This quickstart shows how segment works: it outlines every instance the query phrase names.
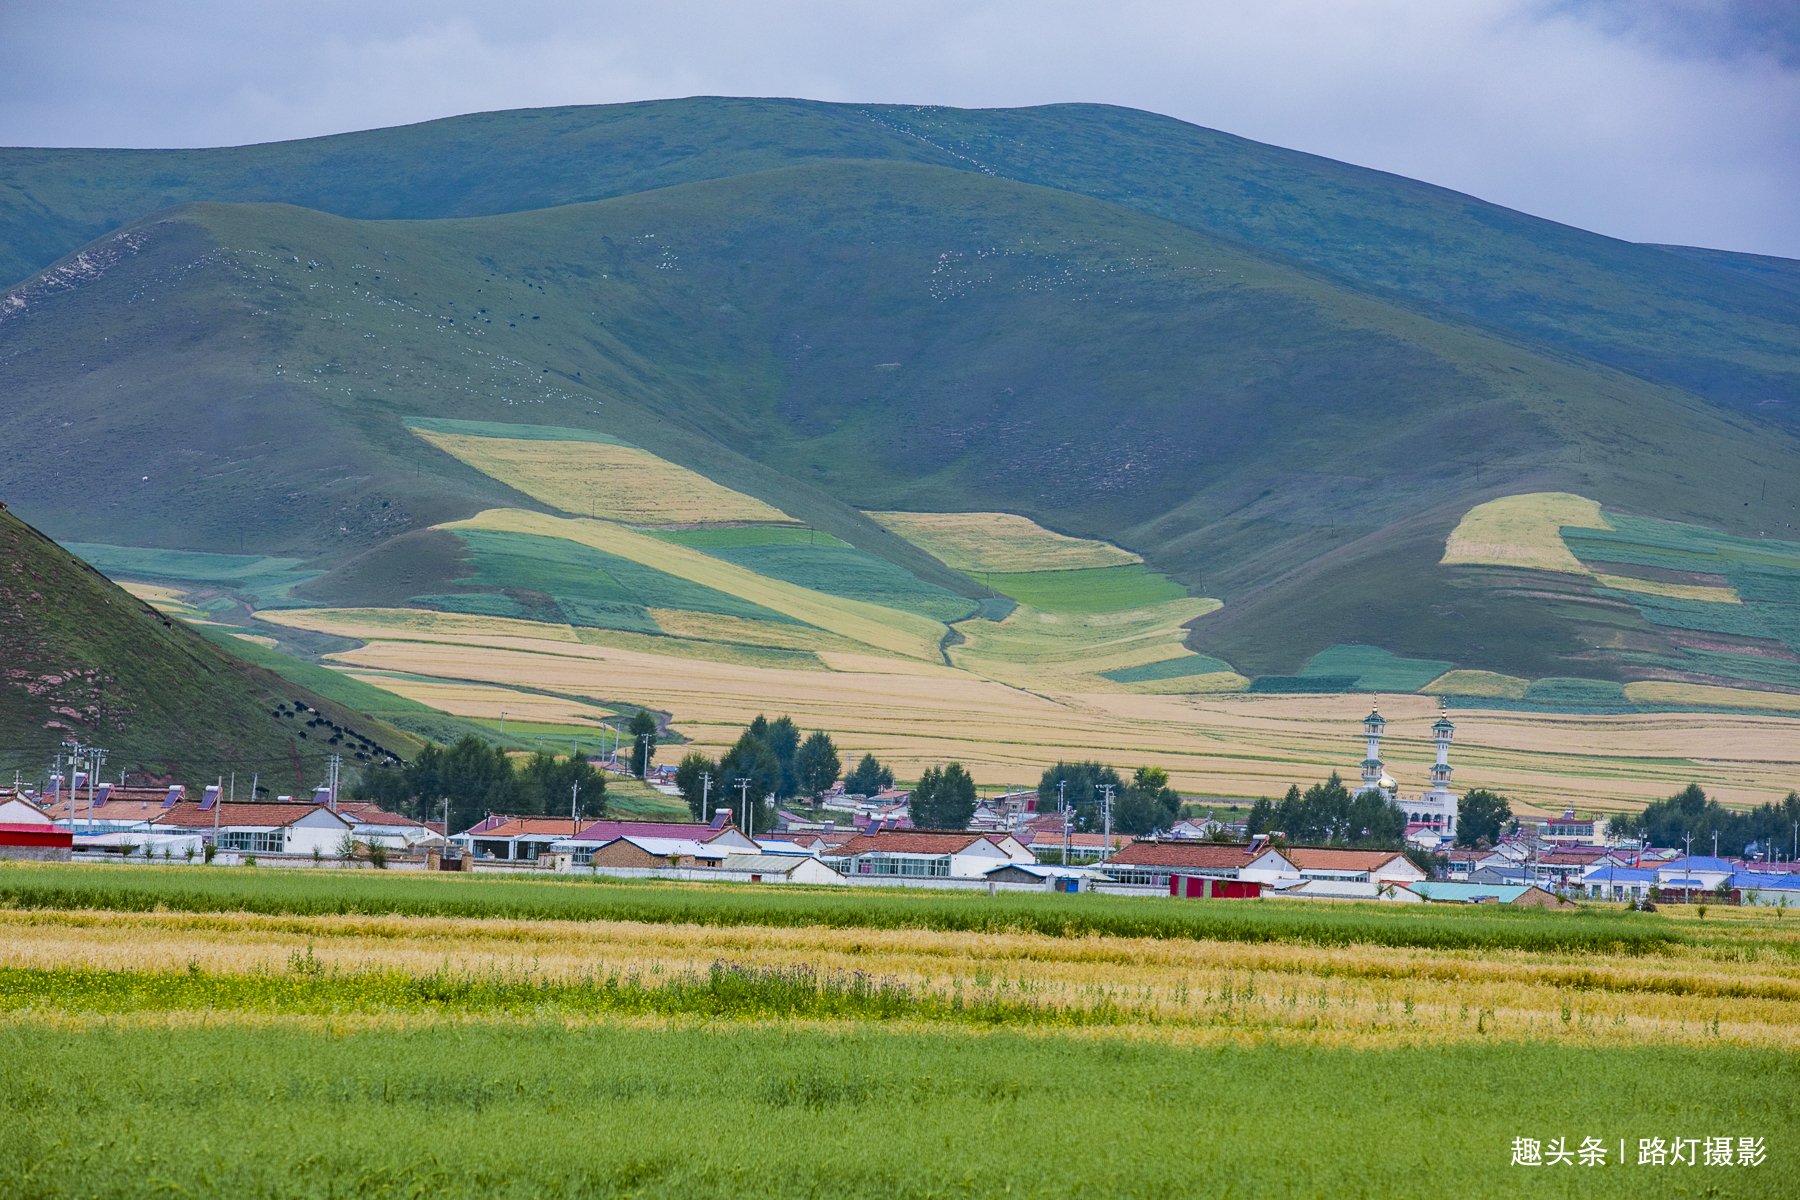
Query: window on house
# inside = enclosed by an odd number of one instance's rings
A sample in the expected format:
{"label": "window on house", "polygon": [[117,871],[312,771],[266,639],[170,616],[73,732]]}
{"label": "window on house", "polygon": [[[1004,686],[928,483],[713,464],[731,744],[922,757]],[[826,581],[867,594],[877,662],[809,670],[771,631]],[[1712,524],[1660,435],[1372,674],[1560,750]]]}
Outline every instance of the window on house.
{"label": "window on house", "polygon": [[282,853],[285,849],[285,831],[277,830],[272,832],[224,831],[220,832],[218,845],[223,849],[251,853]]}

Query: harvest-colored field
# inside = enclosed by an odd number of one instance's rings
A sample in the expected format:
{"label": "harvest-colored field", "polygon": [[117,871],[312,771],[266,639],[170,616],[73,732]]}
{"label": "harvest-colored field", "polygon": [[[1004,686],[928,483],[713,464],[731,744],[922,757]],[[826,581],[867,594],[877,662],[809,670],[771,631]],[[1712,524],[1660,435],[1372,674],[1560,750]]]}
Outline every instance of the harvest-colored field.
{"label": "harvest-colored field", "polygon": [[792,522],[785,512],[636,447],[588,441],[521,440],[460,435],[414,427],[415,435],[480,471],[521,492],[565,512],[644,525],[731,521]]}
{"label": "harvest-colored field", "polygon": [[1183,623],[1221,607],[1216,599],[1190,598],[1166,602],[1150,608],[1110,613],[1055,613],[1019,606],[1003,622],[971,621],[959,623],[957,631],[965,641],[948,649],[951,662],[978,675],[1034,690],[1146,690],[1143,685],[1125,685],[1094,678],[1100,672],[1192,655],[1185,645]]}
{"label": "harvest-colored field", "polygon": [[1595,580],[1601,586],[1627,592],[1714,603],[1741,604],[1741,599],[1732,588],[1672,583],[1596,573]]}
{"label": "harvest-colored field", "polygon": [[1355,1047],[1499,1037],[1599,1044],[1800,1045],[1800,926],[1766,917],[1711,922],[1718,934],[1711,943],[1677,946],[1658,956],[1336,947],[1107,937],[1074,938],[919,930],[840,929],[382,917],[275,917],[236,913],[203,914],[15,911],[0,913],[0,967],[221,974],[378,972],[552,982],[613,975],[645,983],[703,974],[720,961],[759,971],[807,966],[822,975],[864,973],[923,997],[1017,1003],[1077,1013],[1107,1007],[1152,1038],[1225,1040],[1252,1028],[1262,1036]]}
{"label": "harvest-colored field", "polygon": [[1603,529],[1612,529],[1601,514],[1598,503],[1570,493],[1533,493],[1500,498],[1472,508],[1450,534],[1441,563],[1452,564],[1511,566],[1582,575],[1590,574],[1561,540],[1560,529],[1566,526]]}
{"label": "harvest-colored field", "polygon": [[462,528],[518,532],[565,539],[597,548],[741,598],[811,625],[882,649],[928,660],[940,660],[938,645],[947,632],[945,625],[925,617],[859,601],[835,597],[776,580],[693,549],[643,534],[612,522],[552,517],[522,510],[498,509],[486,511],[468,520],[441,526],[451,530]]}
{"label": "harvest-colored field", "polygon": [[1010,513],[942,513],[872,512],[867,515],[901,537],[922,548],[952,568],[976,575],[985,572],[1021,572],[1067,570],[1115,566],[1142,562],[1141,556],[1103,541],[1071,537],[1044,528],[1028,518]]}
{"label": "harvest-colored field", "polygon": [[[1100,758],[1123,767],[1159,764],[1189,794],[1254,797],[1319,780],[1333,770],[1352,776],[1361,757],[1360,722],[1371,701],[1367,696],[1166,695],[1084,692],[1042,694],[942,668],[895,674],[878,659],[837,660],[864,670],[792,671],[712,663],[588,642],[565,630],[528,623],[367,610],[292,610],[269,615],[282,622],[365,640],[368,645],[336,657],[352,669],[397,672],[382,685],[410,697],[408,674],[530,687],[671,711],[676,728],[709,751],[721,749],[758,713],[789,712],[803,728],[826,728],[846,749],[873,751],[907,779],[933,763],[962,760],[984,787],[1029,784],[1057,758]],[[1800,727],[1794,719],[1758,713],[1576,715],[1456,709],[1457,738],[1451,759],[1458,788],[1491,787],[1507,793],[1521,812],[1560,813],[1565,806],[1614,811],[1641,806],[1697,781],[1728,804],[1756,804],[1779,799],[1800,782]],[[1434,756],[1427,731],[1438,710],[1432,697],[1408,695],[1379,700],[1389,724],[1383,757],[1407,794],[1424,788]],[[540,628],[557,635],[539,640],[527,635]]]}
{"label": "harvest-colored field", "polygon": [[1476,696],[1510,699],[1519,699],[1524,697],[1531,681],[1526,679],[1493,672],[1473,670],[1452,670],[1434,680],[1422,690],[1429,694]]}
{"label": "harvest-colored field", "polygon": [[1800,696],[1792,693],[1731,688],[1664,681],[1639,681],[1624,685],[1626,697],[1636,703],[1651,705],[1697,705],[1800,712]]}

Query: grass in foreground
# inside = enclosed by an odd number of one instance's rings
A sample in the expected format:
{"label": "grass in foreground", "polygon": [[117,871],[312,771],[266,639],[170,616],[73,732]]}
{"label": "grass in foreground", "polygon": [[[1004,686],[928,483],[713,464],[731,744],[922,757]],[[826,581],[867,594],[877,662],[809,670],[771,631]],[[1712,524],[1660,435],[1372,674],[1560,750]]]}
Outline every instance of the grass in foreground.
{"label": "grass in foreground", "polygon": [[[23,1197],[206,1196],[1060,1196],[1311,1195],[1401,1197],[1546,1195],[1636,1196],[1681,1190],[1753,1197],[1794,1194],[1797,1071],[1790,1055],[1733,1049],[1593,1051],[1519,1045],[1369,1052],[1218,1048],[1191,1050],[1108,1039],[733,1027],[569,1027],[544,1021],[492,1026],[435,1023],[404,1031],[110,1020],[63,1027],[32,1021],[0,1027],[1,1194]],[[1760,1137],[1766,1156],[1760,1167],[1637,1167],[1639,1137]],[[1513,1138],[1594,1138],[1610,1149],[1605,1167],[1511,1168]]]}
{"label": "grass in foreground", "polygon": [[1687,939],[1664,919],[1612,911],[1554,912],[1435,906],[1326,906],[1300,902],[1190,903],[1153,898],[1013,893],[999,896],[833,888],[631,884],[596,878],[549,882],[491,878],[260,871],[241,867],[55,867],[0,865],[0,904],[18,908],[207,912],[232,911],[295,915],[380,914],[770,926],[1040,933],[1060,937],[1108,936],[1341,945],[1365,944],[1450,949],[1582,950],[1647,954]]}

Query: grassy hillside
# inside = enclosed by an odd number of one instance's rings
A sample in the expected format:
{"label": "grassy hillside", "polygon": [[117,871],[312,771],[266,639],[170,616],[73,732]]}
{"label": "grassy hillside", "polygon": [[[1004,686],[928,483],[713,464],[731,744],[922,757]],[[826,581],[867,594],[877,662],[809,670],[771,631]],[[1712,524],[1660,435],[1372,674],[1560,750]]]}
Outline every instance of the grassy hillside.
{"label": "grassy hillside", "polygon": [[[1513,491],[1570,491],[1607,505],[1753,535],[1800,503],[1792,435],[1667,388],[1445,321],[1118,205],[939,166],[824,163],[507,217],[410,223],[355,222],[285,206],[193,206],[135,225],[20,290],[0,323],[0,372],[16,403],[1,419],[4,479],[37,520],[71,540],[282,557],[380,580],[396,569],[418,577],[385,601],[530,586],[522,575],[493,575],[428,528],[494,508],[549,514],[583,508],[579,454],[631,448],[710,482],[962,598],[1002,593],[1053,607],[1075,581],[987,580],[961,574],[858,511],[1009,511],[1066,534],[1104,539],[1149,560],[1081,583],[1073,607],[1164,603],[1156,575],[1227,605],[1197,624],[1191,645],[1250,674],[1293,674],[1325,647],[1368,640],[1401,655],[1530,678],[1588,673],[1575,624],[1528,589],[1505,590],[1439,561],[1448,533],[1475,502]],[[749,546],[733,556],[774,574],[769,586],[818,585],[818,564]],[[511,420],[596,434],[573,444],[527,435],[496,458],[483,431]],[[294,596],[362,604],[326,577],[294,588]],[[870,578],[849,595],[901,595],[894,580]],[[613,597],[743,619],[755,613]],[[1115,595],[1101,603],[1084,593],[1109,580]],[[78,466],[89,472],[81,490],[61,485]]]}
{"label": "grassy hillside", "polygon": [[191,782],[225,773],[258,773],[275,789],[307,787],[322,780],[326,755],[340,753],[351,767],[392,753],[409,754],[420,744],[415,738],[229,654],[182,623],[158,614],[6,510],[0,510],[0,697],[0,769],[37,782],[65,737],[108,749],[107,771]]}
{"label": "grassy hillside", "polygon": [[646,103],[475,114],[400,128],[249,147],[167,151],[13,149],[0,152],[0,283],[22,279],[87,242],[155,210],[192,201],[283,202],[364,219],[427,219],[525,211],[764,171],[807,161],[871,159],[925,163],[1089,195],[1290,258],[1362,285],[1708,395],[1723,405],[1800,416],[1800,300],[1780,259],[1755,269],[1709,252],[1670,254],[1541,220],[1448,190],[1132,110],[1080,103],[1027,109],[973,110],[704,97]]}

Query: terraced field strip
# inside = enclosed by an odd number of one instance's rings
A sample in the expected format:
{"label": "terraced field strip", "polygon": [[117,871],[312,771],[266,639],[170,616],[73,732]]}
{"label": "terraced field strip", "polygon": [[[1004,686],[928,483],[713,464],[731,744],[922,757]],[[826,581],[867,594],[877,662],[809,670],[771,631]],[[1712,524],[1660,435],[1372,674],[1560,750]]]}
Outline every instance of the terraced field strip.
{"label": "terraced field strip", "polygon": [[[780,670],[712,663],[583,643],[562,627],[381,610],[309,610],[272,614],[284,622],[370,642],[336,659],[347,667],[395,673],[382,686],[409,696],[407,675],[530,687],[671,711],[678,728],[710,752],[729,744],[756,714],[789,712],[803,728],[826,728],[845,749],[872,751],[910,779],[927,766],[954,759],[967,764],[983,786],[1031,784],[1057,758],[1100,758],[1120,766],[1159,765],[1170,771],[1176,787],[1189,793],[1254,797],[1321,780],[1333,770],[1350,775],[1361,758],[1360,726],[1368,696],[1136,695],[1118,691],[1039,695],[970,675]],[[1618,811],[1670,795],[1696,780],[1727,803],[1758,804],[1781,799],[1800,779],[1800,722],[1753,714],[1562,715],[1457,709],[1457,741],[1451,756],[1458,788],[1491,787],[1511,795],[1520,811],[1560,813],[1567,804]],[[1407,794],[1423,790],[1434,754],[1427,731],[1438,707],[1429,695],[1382,698],[1389,724],[1383,757]],[[543,629],[543,640],[518,635]]]}
{"label": "terraced field strip", "polygon": [[880,648],[931,661],[942,661],[938,649],[948,627],[928,618],[855,600],[834,597],[769,578],[691,548],[664,541],[610,522],[559,518],[519,510],[498,509],[440,527],[452,530],[464,528],[527,533],[562,538],[594,547],[738,597],[825,630]]}
{"label": "terraced field strip", "polygon": [[977,576],[985,572],[1029,572],[1111,567],[1142,562],[1141,556],[1103,541],[1072,537],[1049,530],[1028,518],[1011,513],[936,513],[872,512],[867,515],[901,537],[922,548],[952,568]]}
{"label": "terraced field strip", "polygon": [[417,436],[456,458],[527,495],[563,511],[644,525],[742,521],[794,523],[786,513],[760,500],[735,491],[637,447],[582,440],[559,441],[470,436],[414,427]]}
{"label": "terraced field strip", "polygon": [[1441,563],[1522,567],[1578,575],[1591,574],[1563,542],[1560,531],[1564,526],[1609,530],[1613,528],[1601,514],[1599,503],[1571,493],[1533,493],[1500,498],[1471,508],[1449,536]]}
{"label": "terraced field strip", "polygon": [[1221,607],[1216,599],[1184,598],[1137,610],[1108,613],[1053,613],[1020,606],[1001,622],[967,621],[956,626],[964,641],[948,650],[952,662],[973,672],[1017,686],[1041,689],[1135,691],[1140,687],[1095,678],[1099,673],[1182,657],[1203,661],[1185,648],[1183,623]]}

